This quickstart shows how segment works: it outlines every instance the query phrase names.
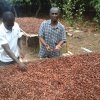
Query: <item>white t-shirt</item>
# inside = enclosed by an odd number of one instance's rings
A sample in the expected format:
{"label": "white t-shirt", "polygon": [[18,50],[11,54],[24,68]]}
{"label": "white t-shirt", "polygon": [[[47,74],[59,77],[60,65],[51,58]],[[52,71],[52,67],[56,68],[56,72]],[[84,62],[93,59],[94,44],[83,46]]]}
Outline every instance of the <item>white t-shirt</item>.
{"label": "white t-shirt", "polygon": [[22,33],[20,31],[19,25],[15,22],[13,27],[12,30],[12,31],[7,30],[4,25],[3,22],[0,26],[0,61],[5,62],[9,62],[14,60],[8,56],[4,50],[1,45],[6,44],[8,43],[11,50],[15,55],[17,58],[19,56],[19,52],[18,41],[18,37],[19,39],[22,35]]}

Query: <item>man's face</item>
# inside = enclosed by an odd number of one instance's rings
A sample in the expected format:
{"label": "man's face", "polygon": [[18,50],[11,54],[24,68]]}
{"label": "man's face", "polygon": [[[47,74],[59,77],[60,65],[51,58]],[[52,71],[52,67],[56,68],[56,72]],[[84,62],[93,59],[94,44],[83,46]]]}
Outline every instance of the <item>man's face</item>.
{"label": "man's face", "polygon": [[58,9],[52,9],[50,12],[50,17],[52,21],[58,21],[59,13]]}
{"label": "man's face", "polygon": [[7,30],[13,31],[12,30],[13,25],[14,27],[14,20],[12,20],[4,22],[4,24]]}

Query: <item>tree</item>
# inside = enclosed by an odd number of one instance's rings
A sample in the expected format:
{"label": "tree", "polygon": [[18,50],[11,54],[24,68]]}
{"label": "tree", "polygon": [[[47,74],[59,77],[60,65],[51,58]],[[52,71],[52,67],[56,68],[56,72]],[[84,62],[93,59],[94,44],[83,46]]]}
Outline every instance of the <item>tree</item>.
{"label": "tree", "polygon": [[[49,2],[50,6],[56,6],[60,8],[63,13],[62,13],[64,18],[65,18],[69,20],[73,20],[73,18],[78,19],[82,19],[82,18],[84,14],[84,11],[85,13],[88,9],[89,8],[93,7],[92,8],[96,13],[95,19],[99,24],[100,22],[100,0],[46,0],[48,4]],[[40,11],[42,7],[42,4],[46,1],[44,0],[7,0],[9,1],[13,3],[13,4],[20,5],[30,5],[35,2],[36,5],[37,3],[38,7],[36,11],[36,16],[38,16],[38,14]]]}

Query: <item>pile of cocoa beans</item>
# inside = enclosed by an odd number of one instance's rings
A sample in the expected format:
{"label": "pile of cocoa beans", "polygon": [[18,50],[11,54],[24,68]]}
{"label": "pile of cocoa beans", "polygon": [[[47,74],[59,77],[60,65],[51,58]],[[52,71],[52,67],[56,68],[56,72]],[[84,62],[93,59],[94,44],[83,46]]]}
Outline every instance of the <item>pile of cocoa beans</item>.
{"label": "pile of cocoa beans", "polygon": [[38,61],[30,62],[27,65],[28,69],[24,72],[19,71],[16,64],[5,66],[1,68],[0,69],[0,100],[100,100],[100,53],[88,53],[90,54],[85,54],[72,56],[68,57],[63,57],[39,60]]}

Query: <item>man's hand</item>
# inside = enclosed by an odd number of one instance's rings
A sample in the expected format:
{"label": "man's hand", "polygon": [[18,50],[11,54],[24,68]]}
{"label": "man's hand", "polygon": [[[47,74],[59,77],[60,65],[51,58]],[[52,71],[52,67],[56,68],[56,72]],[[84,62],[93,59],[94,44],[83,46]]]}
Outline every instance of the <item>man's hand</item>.
{"label": "man's hand", "polygon": [[23,63],[19,63],[18,66],[21,71],[26,71],[27,69],[26,65]]}
{"label": "man's hand", "polygon": [[50,46],[48,44],[44,47],[46,47],[47,51],[53,51],[52,47],[51,49]]}
{"label": "man's hand", "polygon": [[62,47],[62,46],[58,44],[57,46],[56,44],[55,50],[59,51]]}

